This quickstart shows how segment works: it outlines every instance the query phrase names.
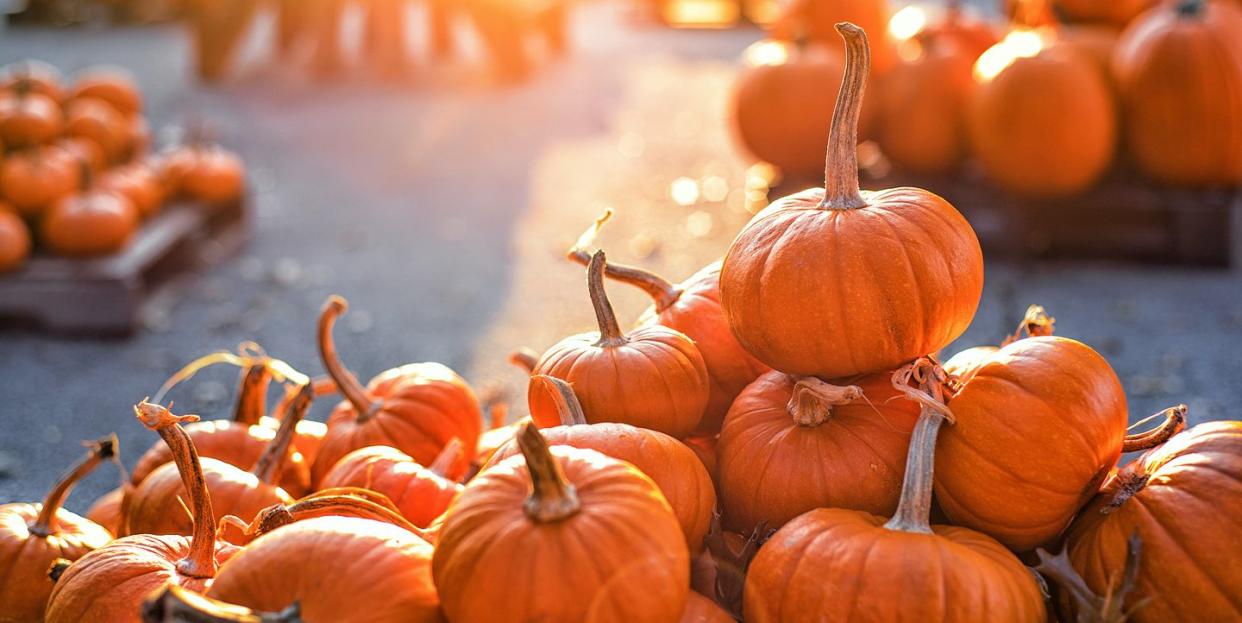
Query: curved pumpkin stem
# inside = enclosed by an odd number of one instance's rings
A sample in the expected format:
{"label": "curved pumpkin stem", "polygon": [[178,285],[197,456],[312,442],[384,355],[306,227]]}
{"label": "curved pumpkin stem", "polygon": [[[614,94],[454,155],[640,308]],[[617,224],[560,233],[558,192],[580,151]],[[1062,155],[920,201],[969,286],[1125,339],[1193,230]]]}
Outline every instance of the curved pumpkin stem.
{"label": "curved pumpkin stem", "polygon": [[815,427],[821,425],[830,418],[834,406],[848,404],[863,397],[863,390],[857,386],[841,386],[833,385],[815,377],[802,377],[795,384],[787,409],[796,424],[806,427]]}
{"label": "curved pumpkin stem", "polygon": [[570,384],[561,379],[546,375],[532,375],[528,384],[528,393],[543,392],[553,403],[557,411],[562,426],[584,425],[588,423],[585,414],[579,401]]}
{"label": "curved pumpkin stem", "polygon": [[297,385],[308,383],[308,377],[285,362],[268,356],[258,344],[248,341],[240,345],[237,353],[226,351],[217,351],[200,357],[188,363],[167,379],[150,401],[157,404],[162,402],[167,393],[180,384],[192,378],[198,371],[216,364],[228,364],[247,370],[254,365],[264,365],[272,379]]}
{"label": "curved pumpkin stem", "polygon": [[1153,419],[1164,417],[1164,422],[1154,429],[1140,433],[1125,436],[1123,442],[1123,453],[1148,450],[1164,443],[1185,428],[1188,408],[1186,404],[1180,404],[1161,411],[1135,424],[1132,428]]}
{"label": "curved pumpkin stem", "polygon": [[217,523],[197,451],[191,439],[179,425],[184,422],[194,422],[200,420],[197,415],[175,415],[163,406],[144,401],[134,407],[135,414],[141,423],[150,430],[157,432],[168,446],[190,501],[189,509],[193,517],[193,530],[190,553],[176,564],[178,571],[191,577],[210,578],[215,576],[217,565],[215,556]]}
{"label": "curved pumpkin stem", "polygon": [[[943,401],[943,387],[947,380],[947,374],[932,358],[924,357],[898,370],[893,377],[894,386],[921,405],[921,414],[912,432],[901,494],[896,513],[883,527],[891,530],[927,534],[932,534],[929,520],[932,495],[936,438],[943,421],[954,421]],[[920,388],[915,391],[911,386],[912,381]]]}
{"label": "curved pumpkin stem", "polygon": [[446,474],[461,458],[464,452],[464,445],[459,438],[453,437],[442,449],[431,463],[427,467],[429,471],[443,478],[447,478]]}
{"label": "curved pumpkin stem", "polygon": [[1033,568],[1040,574],[1057,584],[1073,603],[1078,623],[1124,623],[1139,605],[1132,606],[1128,613],[1124,608],[1126,597],[1136,586],[1141,552],[1141,540],[1135,532],[1127,540],[1126,560],[1121,578],[1110,578],[1108,590],[1102,597],[1094,593],[1071,563],[1065,550],[1054,556],[1042,548],[1036,551],[1040,562]]}
{"label": "curved pumpkin stem", "polygon": [[581,504],[577,496],[575,487],[567,481],[560,464],[551,453],[546,441],[532,423],[525,423],[517,436],[518,445],[525,459],[532,485],[532,490],[524,505],[524,512],[529,518],[538,523],[549,523],[559,521],[572,516],[580,510]]}
{"label": "curved pumpkin stem", "polygon": [[266,399],[271,377],[267,364],[264,362],[251,364],[244,371],[238,398],[234,412],[233,421],[245,425],[255,425],[259,423],[262,417],[266,412]]}
{"label": "curved pumpkin stem", "polygon": [[[608,278],[640,288],[653,299],[658,314],[677,302],[682,294],[682,290],[661,276],[637,267],[617,264],[608,264],[605,268],[605,274]],[[587,249],[594,245],[595,239],[602,227],[613,215],[612,209],[606,209],[582,235],[566,253],[566,258],[587,267],[593,257]]]}
{"label": "curved pumpkin stem", "polygon": [[1053,335],[1055,330],[1055,318],[1051,317],[1041,305],[1031,305],[1027,309],[1021,322],[1012,334],[1008,335],[999,345],[1003,347],[1017,341],[1028,337],[1049,336]]}
{"label": "curved pumpkin stem", "polygon": [[627,339],[620,329],[614,312],[605,290],[603,280],[603,273],[607,264],[604,252],[600,250],[593,255],[589,264],[587,272],[589,293],[599,327],[600,339],[594,346],[605,348],[610,348],[625,344]]}
{"label": "curved pumpkin stem", "polygon": [[326,369],[340,391],[351,404],[357,413],[357,420],[362,423],[373,416],[379,405],[372,398],[367,390],[358,380],[340,361],[332,335],[332,330],[338,317],[348,309],[348,302],[342,297],[333,294],[327,300],[321,313],[318,326],[318,340],[321,357]]}
{"label": "curved pumpkin stem", "polygon": [[867,205],[860,193],[857,158],[858,124],[865,87],[870,72],[871,56],[866,34],[861,28],[851,23],[845,22],[836,24],[836,29],[845,42],[846,54],[846,67],[833,115],[828,144],[825,168],[825,190],[820,209],[856,209]]}
{"label": "curved pumpkin stem", "polygon": [[290,454],[290,446],[295,436],[296,428],[307,412],[314,398],[314,390],[312,385],[306,383],[287,403],[279,428],[252,469],[252,473],[263,483],[276,484]]}
{"label": "curved pumpkin stem", "polygon": [[118,450],[118,440],[114,433],[91,442],[84,443],[88,449],[87,455],[74,466],[66,475],[61,478],[47,495],[35,520],[29,524],[28,529],[31,534],[39,537],[46,538],[57,533],[59,528],[58,513],[70,492],[79,481],[94,470],[100,463],[114,458]]}
{"label": "curved pumpkin stem", "polygon": [[510,364],[514,365],[524,370],[529,374],[534,372],[539,359],[538,353],[529,347],[519,347],[509,354],[507,360]]}
{"label": "curved pumpkin stem", "polygon": [[147,597],[142,604],[141,613],[143,623],[302,623],[300,608],[297,601],[279,613],[264,613],[212,599],[174,584],[167,584],[162,588]]}
{"label": "curved pumpkin stem", "polygon": [[256,537],[301,520],[327,516],[339,516],[371,519],[392,524],[407,530],[430,542],[425,530],[417,527],[404,518],[388,499],[379,494],[352,487],[326,490],[301,499],[290,505],[277,504],[260,511],[248,525],[240,520],[236,522],[247,536]]}

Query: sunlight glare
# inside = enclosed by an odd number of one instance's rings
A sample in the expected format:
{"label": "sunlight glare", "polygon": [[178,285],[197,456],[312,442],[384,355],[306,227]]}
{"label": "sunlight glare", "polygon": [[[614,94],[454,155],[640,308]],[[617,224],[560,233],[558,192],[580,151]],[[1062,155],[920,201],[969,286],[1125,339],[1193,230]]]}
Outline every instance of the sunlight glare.
{"label": "sunlight glare", "polygon": [[910,39],[916,36],[925,28],[927,21],[926,11],[922,7],[915,5],[910,5],[896,12],[889,21],[888,29],[890,34],[895,40],[902,41]]}
{"label": "sunlight glare", "polygon": [[788,46],[782,42],[774,41],[759,41],[747,47],[743,54],[745,64],[752,67],[781,65],[786,63],[789,58]]}
{"label": "sunlight glare", "polygon": [[1009,32],[1004,39],[984,52],[975,63],[974,72],[976,79],[982,82],[990,81],[1016,60],[1020,58],[1030,58],[1038,55],[1046,46],[1046,40],[1047,34],[1036,30],[1019,29]]}
{"label": "sunlight glare", "polygon": [[670,193],[674,202],[681,206],[689,206],[693,205],[698,201],[700,194],[698,185],[696,181],[687,177],[680,177],[673,181],[670,188]]}

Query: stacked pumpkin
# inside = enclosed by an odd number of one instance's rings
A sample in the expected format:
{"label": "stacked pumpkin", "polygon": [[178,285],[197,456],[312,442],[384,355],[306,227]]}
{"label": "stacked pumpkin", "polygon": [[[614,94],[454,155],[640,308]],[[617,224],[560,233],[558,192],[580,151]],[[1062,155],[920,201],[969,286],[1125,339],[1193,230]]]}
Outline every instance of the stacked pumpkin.
{"label": "stacked pumpkin", "polygon": [[0,273],[17,268],[31,254],[36,242],[47,253],[69,257],[92,257],[114,253],[123,248],[145,220],[158,213],[167,200],[179,197],[210,202],[228,201],[240,195],[243,171],[238,157],[204,141],[149,157],[150,132],[138,86],[126,71],[113,68],[87,68],[68,82],[55,67],[36,61],[25,61],[0,69]]}

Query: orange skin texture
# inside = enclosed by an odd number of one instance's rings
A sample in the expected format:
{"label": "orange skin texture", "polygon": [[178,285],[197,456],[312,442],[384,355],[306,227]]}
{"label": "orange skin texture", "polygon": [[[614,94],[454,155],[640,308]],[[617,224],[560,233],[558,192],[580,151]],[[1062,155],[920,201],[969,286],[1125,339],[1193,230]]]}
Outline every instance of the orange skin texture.
{"label": "orange skin texture", "polygon": [[105,191],[88,190],[81,193],[68,196],[55,203],[48,211],[42,224],[42,241],[56,254],[72,257],[88,257],[106,255],[118,252],[127,244],[139,225],[138,213],[131,203],[122,196]]}
{"label": "orange skin texture", "polygon": [[1103,22],[1118,27],[1122,27],[1129,23],[1137,16],[1155,4],[1158,0],[1053,0],[1052,3],[1069,22]]}
{"label": "orange skin texture", "polygon": [[[598,346],[599,332],[584,333],[565,338],[545,352],[533,372],[558,378],[570,384],[590,422],[618,422],[662,432],[676,438],[684,438],[696,428],[707,405],[709,394],[709,380],[706,365],[693,341],[682,333],[661,325],[644,325],[628,333],[623,345],[604,347]],[[543,395],[530,399],[531,417],[539,427],[551,427],[560,423],[558,412],[551,400]]]}
{"label": "orange skin texture", "polygon": [[678,285],[680,293],[676,301],[664,309],[657,311],[655,304],[649,307],[638,320],[637,326],[659,324],[683,333],[693,341],[704,361],[708,373],[710,386],[707,408],[695,432],[711,434],[718,433],[725,415],[736,396],[753,380],[769,369],[742,348],[733,335],[720,305],[719,278],[722,262],[718,261],[708,265]]}
{"label": "orange skin texture", "polygon": [[[600,423],[585,425],[556,426],[540,430],[549,445],[561,445],[592,450],[630,464],[654,482],[670,506],[684,535],[691,556],[697,556],[703,549],[704,538],[709,529],[716,496],[712,479],[694,452],[683,443],[665,434],[620,423]],[[501,447],[483,468],[485,470],[519,453],[516,443],[512,442]]]}
{"label": "orange skin texture", "polygon": [[685,609],[679,622],[684,623],[736,623],[734,619],[712,600],[696,592],[691,591],[688,595]]}
{"label": "orange skin texture", "polygon": [[[249,426],[228,420],[209,420],[180,425],[194,444],[200,457],[219,460],[244,470],[252,469],[275,434],[275,428],[263,425]],[[286,457],[278,484],[292,495],[302,495],[310,491],[309,463],[299,450]],[[137,485],[158,468],[173,461],[172,453],[164,442],[160,441],[152,445],[139,459],[131,473],[131,483]],[[295,435],[293,445],[298,448],[299,436]],[[299,429],[308,422],[299,422]]]}
{"label": "orange skin texture", "polygon": [[430,464],[447,444],[456,436],[463,444],[462,455],[446,475],[450,478],[458,478],[464,475],[474,457],[482,427],[482,412],[474,393],[463,379],[449,368],[437,363],[406,364],[383,372],[369,382],[367,392],[380,406],[369,419],[359,422],[358,413],[348,401],[339,402],[329,417],[326,434],[312,468],[312,483],[317,486],[341,458],[355,450],[369,446],[384,445],[394,447],[424,465]]}
{"label": "orange skin texture", "polygon": [[29,256],[31,251],[31,238],[29,230],[24,221],[5,204],[0,203],[0,273],[15,269],[23,264]]}
{"label": "orange skin texture", "polygon": [[795,422],[788,407],[797,379],[777,371],[762,376],[739,396],[725,423],[718,446],[720,485],[724,524],[727,530],[748,534],[763,520],[769,529],[776,529],[808,510],[828,506],[890,515],[898,504],[911,431],[920,412],[917,404],[901,397],[891,386],[891,373],[880,373],[843,383],[861,386],[866,399],[832,407],[831,415],[820,426],[803,426]]}
{"label": "orange skin texture", "polygon": [[778,200],[754,216],[730,246],[721,275],[722,304],[736,337],[745,348],[775,370],[824,378],[842,378],[875,371],[894,369],[915,358],[938,351],[966,330],[977,308],[983,285],[983,256],[973,229],[949,203],[929,192],[911,187],[860,193],[867,206],[852,210],[818,209],[825,191],[815,188]]}
{"label": "orange skin texture", "polygon": [[68,135],[92,140],[100,147],[108,161],[115,162],[122,156],[128,145],[128,130],[125,118],[106,102],[96,98],[82,98],[73,100],[66,106],[65,121],[65,131]]}
{"label": "orange skin texture", "polygon": [[[887,0],[795,0],[786,5],[782,13],[769,28],[769,34],[774,40],[795,41],[802,37],[808,42],[836,46],[840,46],[840,38],[834,26],[840,22],[851,22],[865,30],[871,42],[873,70],[881,74],[889,70],[896,60],[896,54],[888,35],[888,21],[890,17]],[[824,152],[820,149],[821,159]]]}
{"label": "orange skin texture", "polygon": [[684,610],[689,584],[689,557],[678,522],[654,483],[631,466],[594,451],[554,445],[551,450],[582,505],[577,513],[556,522],[536,523],[522,511],[532,483],[524,459],[515,456],[477,475],[447,513],[433,557],[433,574],[447,618],[455,623],[545,621],[549,623],[587,621],[598,623],[633,621],[676,623]]}
{"label": "orange skin texture", "polygon": [[1139,168],[1157,180],[1178,185],[1194,186],[1231,185],[1242,181],[1242,103],[1242,7],[1224,2],[1208,2],[1199,17],[1179,17],[1173,5],[1159,7],[1138,18],[1120,37],[1112,64],[1120,93],[1125,119],[1125,141]]}
{"label": "orange skin texture", "polygon": [[968,148],[964,109],[973,85],[972,68],[975,58],[967,52],[952,48],[928,52],[913,60],[900,62],[885,79],[885,87],[881,92],[879,144],[887,157],[902,170],[926,173],[945,173],[955,168],[966,155]]}
{"label": "orange skin texture", "polygon": [[693,435],[681,441],[695,453],[711,477],[714,482],[718,480],[718,436]]}
{"label": "orange skin texture", "polygon": [[464,487],[434,472],[398,450],[384,446],[372,446],[355,450],[336,463],[320,485],[322,489],[341,487],[361,487],[383,494],[395,504],[405,518],[418,527],[425,528],[444,512]]}
{"label": "orange skin texture", "polygon": [[46,96],[35,93],[28,93],[21,95],[14,93],[0,93],[0,139],[8,146],[31,146],[44,144],[50,141],[60,133],[64,120],[60,105],[54,100]]}
{"label": "orange skin texture", "polygon": [[957,377],[963,383],[969,381],[980,368],[985,365],[991,356],[999,350],[998,346],[985,345],[969,348],[954,355],[948,360],[943,363],[944,370],[950,374]]}
{"label": "orange skin texture", "polygon": [[140,91],[132,75],[121,69],[100,67],[89,70],[78,76],[69,99],[96,98],[105,101],[123,116],[128,117],[140,112],[142,108],[142,100]]}
{"label": "orange skin texture", "polygon": [[[188,499],[176,464],[166,463],[155,470],[137,486],[130,497],[127,510],[128,528],[131,534],[192,534],[194,524],[189,514],[182,506],[182,500]],[[200,457],[203,474],[211,497],[213,512],[217,522],[226,515],[234,515],[248,522],[262,510],[275,504],[292,504],[295,500],[281,488],[261,481],[255,476],[234,466],[215,459]],[[243,544],[249,540],[232,525],[223,532],[224,537],[235,544]]]}
{"label": "orange skin texture", "polygon": [[943,428],[938,441],[935,465],[935,496],[950,522],[983,532],[1018,552],[1050,545],[1099,486],[1119,457],[1128,419],[1125,395],[1117,376],[1102,356],[1081,342],[1059,337],[1033,337],[1019,340],[995,352],[948,403],[957,423]]}
{"label": "orange skin texture", "polygon": [[23,216],[31,218],[40,217],[48,207],[62,198],[72,194],[79,181],[77,169],[65,160],[56,148],[44,148],[36,150],[13,153],[0,161],[0,192],[5,200]]}
{"label": "orange skin texture", "polygon": [[936,623],[972,623],[980,621],[1005,621],[1017,623],[1042,623],[1045,619],[1043,599],[1033,576],[1015,556],[991,538],[968,529],[949,526],[932,526],[933,534],[911,533],[884,529],[885,519],[862,512],[839,509],[818,509],[802,515],[782,528],[761,548],[748,570],[744,598],[745,619],[749,623],[825,623],[855,621],[902,621]]}
{"label": "orange skin texture", "polygon": [[159,212],[164,199],[163,189],[153,171],[148,167],[140,162],[110,169],[100,177],[97,187],[123,196],[129,200],[143,219],[149,218]]}
{"label": "orange skin texture", "polygon": [[[46,623],[141,623],[140,605],[152,591],[170,583],[201,593],[211,584],[211,578],[190,577],[178,570],[177,563],[189,554],[191,539],[181,536],[158,536],[145,534],[121,538],[88,554],[69,567],[53,588],[45,619]],[[222,563],[241,550],[229,544],[218,542],[215,549],[216,563]]]}
{"label": "orange skin texture", "polygon": [[54,585],[47,575],[47,570],[56,558],[62,558],[75,561],[92,551],[106,545],[113,539],[108,531],[92,522],[64,509],[57,510],[56,518],[58,525],[53,534],[43,537],[30,533],[30,527],[38,517],[42,504],[14,503],[0,506],[0,571],[0,620],[16,623],[38,623],[43,621],[43,613]]}
{"label": "orange skin texture", "polygon": [[[1137,583],[1126,599],[1126,611],[1135,608],[1130,620],[1140,623],[1172,621],[1221,621],[1242,619],[1242,557],[1235,536],[1242,532],[1242,421],[1221,421],[1201,424],[1173,437],[1170,441],[1122,467],[1075,522],[1068,533],[1069,560],[1096,594],[1103,594],[1111,577],[1121,577],[1129,535],[1137,533],[1142,545]],[[1126,480],[1146,476],[1146,485],[1109,514],[1100,513]]]}
{"label": "orange skin texture", "polygon": [[1112,96],[1108,85],[1089,59],[1053,45],[1033,57],[1018,58],[991,79],[977,82],[968,110],[968,123],[974,154],[991,180],[1004,189],[1017,194],[1034,197],[1064,197],[1084,191],[1096,182],[1112,162],[1117,136],[1117,123]]}
{"label": "orange skin texture", "polygon": [[102,495],[93,502],[86,514],[86,518],[94,522],[114,535],[120,534],[122,501],[124,497],[124,490],[119,487]]}
{"label": "orange skin texture", "polygon": [[169,187],[175,189],[175,193],[190,199],[214,203],[227,202],[241,197],[244,186],[244,165],[236,154],[215,146],[180,147],[162,158],[160,173]]}
{"label": "orange skin texture", "polygon": [[407,530],[386,523],[367,519],[329,516],[309,519],[284,526],[258,538],[220,568],[215,581],[207,592],[208,597],[259,610],[275,612],[298,600],[304,621],[357,621],[361,623],[429,623],[443,621],[431,575],[432,546]]}

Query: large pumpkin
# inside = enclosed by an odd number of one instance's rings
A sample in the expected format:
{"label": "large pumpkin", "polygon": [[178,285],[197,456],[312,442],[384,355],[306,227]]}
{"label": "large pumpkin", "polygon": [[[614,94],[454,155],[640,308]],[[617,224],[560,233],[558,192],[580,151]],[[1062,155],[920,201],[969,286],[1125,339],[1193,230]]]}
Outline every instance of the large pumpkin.
{"label": "large pumpkin", "polygon": [[827,159],[826,189],[812,189],[778,200],[756,215],[731,244],[720,275],[721,302],[734,333],[741,345],[770,367],[792,374],[838,378],[895,368],[915,358],[942,348],[964,331],[973,317],[982,291],[983,265],[979,242],[966,220],[946,201],[929,192],[911,187],[861,193],[858,184],[856,141],[857,118],[869,64],[866,35],[854,25],[841,25],[848,53],[848,66],[834,118]]}
{"label": "large pumpkin", "polygon": [[1147,174],[1163,182],[1188,186],[1230,185],[1242,182],[1242,8],[1228,2],[1197,0],[1180,0],[1159,5],[1136,20],[1123,34],[1114,53],[1113,68],[1122,100],[1126,144],[1136,164]]}
{"label": "large pumpkin", "polygon": [[[523,457],[512,457],[483,472],[472,481],[446,515],[433,558],[433,576],[448,619],[458,623],[521,621],[572,622],[589,620],[600,623],[617,621],[676,622],[684,610],[689,584],[689,557],[678,522],[655,485],[630,465],[593,451],[563,446],[549,447],[532,424],[525,424],[518,438]],[[519,578],[529,590],[513,590]]]}
{"label": "large pumpkin", "polygon": [[896,56],[891,43],[888,39],[889,4],[887,0],[794,0],[787,4],[779,16],[769,28],[769,35],[775,39],[787,41],[803,40],[832,46],[837,42],[835,27],[842,22],[851,22],[873,35],[875,67],[878,73],[886,72],[895,60]]}
{"label": "large pumpkin", "polygon": [[[1041,622],[1045,620],[1044,602],[1034,577],[1015,556],[990,537],[966,528],[929,524],[937,431],[948,412],[925,405],[911,438],[901,499],[895,515],[889,520],[864,512],[832,508],[815,509],[789,522],[761,547],[748,570],[744,599],[745,618],[748,623],[784,622],[905,621],[971,623],[978,621]],[[940,392],[926,359],[916,364],[925,400],[932,404]]]}
{"label": "large pumpkin", "polygon": [[910,432],[919,414],[918,406],[891,387],[891,373],[878,373],[850,380],[841,388],[812,377],[800,378],[772,371],[754,382],[738,397],[725,422],[718,447],[719,479],[725,528],[746,534],[762,523],[774,530],[804,512],[825,506],[888,515],[896,508]]}

